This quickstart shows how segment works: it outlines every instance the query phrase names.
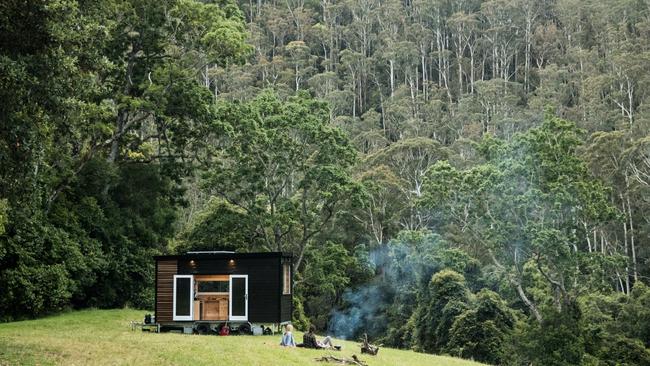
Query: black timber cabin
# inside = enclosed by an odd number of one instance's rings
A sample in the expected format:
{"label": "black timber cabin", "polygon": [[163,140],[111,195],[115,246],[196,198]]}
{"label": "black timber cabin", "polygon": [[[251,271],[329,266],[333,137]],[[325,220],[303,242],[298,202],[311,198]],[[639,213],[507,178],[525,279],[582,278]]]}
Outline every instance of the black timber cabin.
{"label": "black timber cabin", "polygon": [[209,252],[191,252],[181,255],[154,256],[156,263],[155,314],[156,322],[162,325],[187,325],[199,322],[231,322],[267,324],[279,324],[290,322],[292,313],[292,256],[281,252],[251,253],[240,253],[221,251]]}

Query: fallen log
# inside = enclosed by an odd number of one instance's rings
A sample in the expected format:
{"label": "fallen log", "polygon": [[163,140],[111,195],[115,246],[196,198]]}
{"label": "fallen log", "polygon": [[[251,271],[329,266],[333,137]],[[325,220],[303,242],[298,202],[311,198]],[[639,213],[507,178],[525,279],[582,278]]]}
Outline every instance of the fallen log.
{"label": "fallen log", "polygon": [[335,363],[343,365],[368,366],[367,363],[358,358],[356,355],[352,355],[352,358],[348,358],[338,357],[332,355],[323,356],[314,360],[321,362]]}
{"label": "fallen log", "polygon": [[379,351],[379,347],[371,344],[368,341],[368,337],[366,333],[364,333],[364,338],[362,339],[363,343],[360,345],[361,349],[361,353],[364,354],[377,355],[378,351]]}

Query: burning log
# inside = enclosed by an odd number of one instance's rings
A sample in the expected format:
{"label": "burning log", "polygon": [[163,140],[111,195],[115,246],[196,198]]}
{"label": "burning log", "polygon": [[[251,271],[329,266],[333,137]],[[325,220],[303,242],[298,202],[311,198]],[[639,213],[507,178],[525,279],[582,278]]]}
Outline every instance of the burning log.
{"label": "burning log", "polygon": [[352,358],[346,358],[338,357],[331,355],[326,355],[328,356],[323,356],[319,358],[316,358],[316,361],[323,362],[330,362],[339,364],[344,365],[367,366],[367,363],[358,358],[356,355],[352,355]]}
{"label": "burning log", "polygon": [[377,355],[378,351],[379,351],[379,347],[371,344],[368,341],[368,337],[366,333],[364,333],[364,338],[362,339],[363,343],[360,345],[361,349],[361,353],[364,354]]}

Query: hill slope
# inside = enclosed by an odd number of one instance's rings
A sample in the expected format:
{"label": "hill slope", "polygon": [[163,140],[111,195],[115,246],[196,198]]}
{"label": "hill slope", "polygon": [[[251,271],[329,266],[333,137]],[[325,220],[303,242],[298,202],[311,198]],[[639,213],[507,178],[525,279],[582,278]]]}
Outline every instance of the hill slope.
{"label": "hill slope", "polygon": [[[118,364],[151,365],[261,365],[265,366],[280,365],[327,365],[313,360],[329,352],[324,351],[301,349],[289,349],[278,346],[279,336],[237,336],[225,337],[172,334],[155,334],[130,330],[128,321],[143,319],[144,311],[128,310],[89,310],[73,312],[37,320],[0,324],[0,365],[42,365],[55,364],[78,365],[114,365]],[[452,358],[429,355],[406,351],[382,348],[377,357],[362,357],[370,366],[419,365],[458,366],[477,366],[481,364]],[[355,342],[336,341],[343,346],[343,351],[334,353],[338,356],[349,357],[360,350]]]}

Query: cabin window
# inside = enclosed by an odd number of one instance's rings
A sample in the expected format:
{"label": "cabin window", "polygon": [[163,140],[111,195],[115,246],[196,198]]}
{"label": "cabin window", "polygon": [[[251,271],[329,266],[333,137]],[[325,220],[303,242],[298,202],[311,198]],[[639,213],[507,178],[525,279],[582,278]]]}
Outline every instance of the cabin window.
{"label": "cabin window", "polygon": [[229,293],[229,281],[198,281],[198,287],[197,292],[202,293]]}
{"label": "cabin window", "polygon": [[283,266],[283,294],[286,295],[291,294],[291,267],[289,263],[285,263]]}

